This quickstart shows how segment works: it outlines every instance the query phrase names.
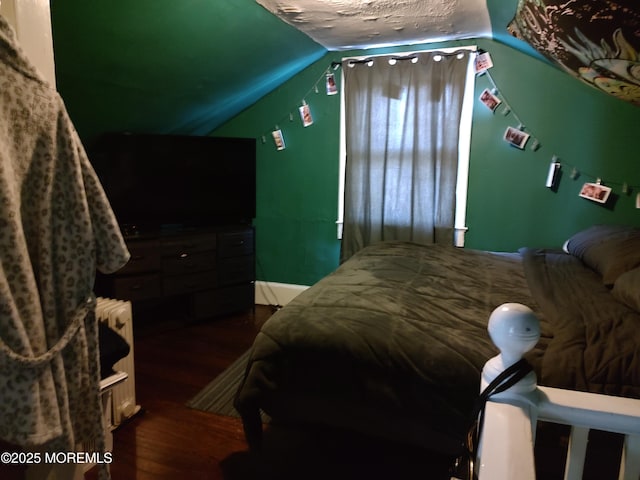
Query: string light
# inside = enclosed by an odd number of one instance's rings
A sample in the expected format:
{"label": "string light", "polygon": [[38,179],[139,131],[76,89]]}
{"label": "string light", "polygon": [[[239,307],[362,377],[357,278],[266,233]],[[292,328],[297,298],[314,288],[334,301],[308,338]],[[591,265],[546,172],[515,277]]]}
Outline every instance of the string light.
{"label": "string light", "polygon": [[[569,176],[571,180],[576,180],[583,175],[589,179],[594,179],[597,184],[602,184],[603,180],[600,176],[580,170],[577,165],[572,165],[563,160],[561,165],[556,156],[554,154],[547,178],[547,187],[551,178],[552,188],[557,188],[560,168],[566,167],[571,170]],[[505,117],[512,114],[518,125],[518,128],[521,132],[527,130],[526,124],[521,120],[516,111],[514,111],[508,100],[499,88],[488,69],[478,72],[478,76],[483,75],[488,79],[491,84],[490,90],[493,95],[501,97],[501,103],[502,113]],[[319,94],[319,84],[328,81],[329,76],[333,81],[333,72],[341,67],[341,63],[334,61],[323,71],[303,97],[302,104],[307,105],[305,98],[313,92]],[[622,192],[626,195],[630,195],[632,191],[640,190],[640,185],[632,185],[625,181],[621,182],[608,180],[605,184],[620,187]],[[541,143],[530,131],[531,141],[530,148],[533,152],[539,150]],[[278,120],[281,124],[287,116],[292,123],[293,119],[293,114],[291,109]],[[266,144],[266,137],[272,135],[273,131],[261,133],[261,140],[262,144]],[[640,191],[636,195],[636,208],[640,208]],[[336,94],[335,88],[331,93],[327,92],[327,95]],[[299,107],[296,105],[295,110],[297,111]],[[280,130],[276,125],[276,130]]]}
{"label": "string light", "polygon": [[[306,99],[312,93],[319,94],[319,85],[328,81],[328,76],[330,76],[333,81],[333,71],[337,70],[341,65],[341,62],[332,62],[322,73],[316,80],[311,88],[303,95],[302,105],[307,105]],[[295,108],[290,109],[287,113],[283,115],[278,119],[278,123],[285,123],[285,118],[290,122],[294,122],[294,112],[298,112],[298,107],[296,104]],[[275,130],[266,131],[261,134],[262,145],[266,143],[265,137],[272,136],[274,131],[280,130],[279,128],[275,128]],[[334,85],[334,89],[331,93],[327,92],[327,96],[336,93],[335,86]],[[279,148],[277,149],[281,150],[284,148]]]}
{"label": "string light", "polygon": [[[583,171],[576,166],[568,163],[563,160],[562,165],[558,162],[558,167],[554,166],[555,160],[552,160],[547,177],[546,187],[551,179],[553,186],[552,188],[557,188],[558,175],[560,168],[565,167],[571,170],[569,176],[572,180],[576,180],[582,175],[593,180],[598,184],[605,184],[611,186],[620,187],[622,193],[629,196],[632,191],[640,190],[640,185],[632,185],[625,181],[622,182],[610,180],[605,181],[598,175]],[[526,128],[525,124],[513,109],[508,100],[502,92],[491,75],[489,69],[479,72],[489,80],[491,86],[490,91],[501,99],[502,114],[505,116],[512,114],[516,122],[518,122],[518,129],[524,131]],[[536,152],[540,147],[540,143],[537,138],[533,138],[530,148]],[[640,191],[636,196],[636,201],[640,201]],[[554,159],[558,158],[554,155]]]}

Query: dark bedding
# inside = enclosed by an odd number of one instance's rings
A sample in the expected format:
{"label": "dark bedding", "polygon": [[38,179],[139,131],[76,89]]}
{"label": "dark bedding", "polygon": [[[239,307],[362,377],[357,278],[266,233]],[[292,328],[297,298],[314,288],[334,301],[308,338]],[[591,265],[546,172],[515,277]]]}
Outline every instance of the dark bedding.
{"label": "dark bedding", "polygon": [[[565,253],[524,250],[519,253],[494,253],[434,245],[427,246],[401,242],[384,242],[364,249],[270,318],[255,339],[245,377],[237,393],[235,405],[243,419],[247,438],[252,446],[259,444],[262,428],[259,411],[264,411],[276,420],[327,425],[373,434],[455,454],[469,421],[469,414],[479,390],[480,372],[485,362],[498,353],[487,332],[489,314],[502,303],[519,302],[531,307],[541,320],[542,339],[528,357],[538,374],[539,383],[619,394],[639,396],[638,361],[639,329],[626,328],[612,335],[610,330],[622,322],[640,325],[639,314],[612,299],[609,291],[588,268]],[[583,288],[595,288],[601,293],[590,302],[571,300],[573,293],[584,298]],[[592,320],[611,311],[611,322]],[[579,269],[585,280],[573,281]],[[555,264],[563,265],[557,278]]]}
{"label": "dark bedding", "polygon": [[522,249],[525,270],[532,294],[547,317],[552,320],[553,332],[553,341],[548,345],[541,366],[541,375],[538,383],[550,386],[622,396],[640,398],[640,313],[617,300],[598,274],[587,267],[576,257],[564,253],[530,249]]}

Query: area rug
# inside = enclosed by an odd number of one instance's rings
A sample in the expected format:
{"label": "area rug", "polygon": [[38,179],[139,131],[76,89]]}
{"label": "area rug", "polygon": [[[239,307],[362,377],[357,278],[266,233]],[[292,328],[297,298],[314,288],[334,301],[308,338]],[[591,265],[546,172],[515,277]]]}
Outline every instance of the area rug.
{"label": "area rug", "polygon": [[187,406],[191,408],[225,416],[239,417],[239,413],[235,409],[233,405],[234,397],[244,374],[250,353],[249,349],[213,380],[191,399],[187,402]]}

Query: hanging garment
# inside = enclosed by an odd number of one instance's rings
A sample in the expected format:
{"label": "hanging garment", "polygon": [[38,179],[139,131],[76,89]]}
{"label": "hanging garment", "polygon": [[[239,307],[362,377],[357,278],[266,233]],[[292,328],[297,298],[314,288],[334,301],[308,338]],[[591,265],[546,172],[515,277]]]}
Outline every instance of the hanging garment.
{"label": "hanging garment", "polygon": [[95,298],[92,292],[96,269],[109,274],[127,263],[129,255],[112,211],[59,95],[32,66],[17,43],[14,31],[0,15],[0,440],[28,448],[32,447],[52,451],[72,451],[81,442],[104,443],[99,386],[98,330],[95,315]]}

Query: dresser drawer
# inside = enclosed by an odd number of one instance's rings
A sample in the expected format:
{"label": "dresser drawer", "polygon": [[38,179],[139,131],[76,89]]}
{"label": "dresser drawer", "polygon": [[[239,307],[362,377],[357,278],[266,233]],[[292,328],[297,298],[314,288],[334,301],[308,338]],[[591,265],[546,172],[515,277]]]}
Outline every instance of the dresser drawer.
{"label": "dresser drawer", "polygon": [[212,288],[216,286],[216,271],[208,271],[185,275],[165,276],[163,280],[163,290],[165,295],[178,295],[190,293]]}
{"label": "dresser drawer", "polygon": [[213,270],[216,266],[216,251],[207,251],[209,252],[195,253],[183,253],[179,255],[175,255],[170,257],[166,257],[162,259],[162,265],[163,273],[170,275],[175,274]]}
{"label": "dresser drawer", "polygon": [[219,257],[228,257],[254,254],[254,233],[253,229],[248,229],[246,230],[237,232],[221,233],[218,238],[218,253]]}
{"label": "dresser drawer", "polygon": [[202,252],[216,249],[217,237],[215,233],[210,234],[161,238],[161,256],[179,256],[183,254],[190,254],[198,252]]}
{"label": "dresser drawer", "polygon": [[138,242],[130,242],[127,246],[131,256],[129,261],[123,268],[118,271],[118,274],[130,274],[155,271],[159,270],[161,263],[160,250],[156,241],[140,241]]}
{"label": "dresser drawer", "polygon": [[228,285],[245,282],[250,282],[254,280],[255,276],[255,260],[253,255],[248,255],[246,256],[223,258],[219,259],[218,268],[218,283],[221,285]]}
{"label": "dresser drawer", "polygon": [[255,300],[255,229],[250,225],[243,224],[188,230],[139,234],[125,239],[132,258],[123,268],[112,274],[97,273],[94,288],[96,295],[133,301],[139,310],[153,310],[164,303],[186,307],[186,315],[201,318],[214,316],[253,307]]}
{"label": "dresser drawer", "polygon": [[119,299],[135,301],[156,298],[161,295],[161,282],[159,274],[151,274],[147,275],[138,275],[113,278],[112,285],[113,296]]}

